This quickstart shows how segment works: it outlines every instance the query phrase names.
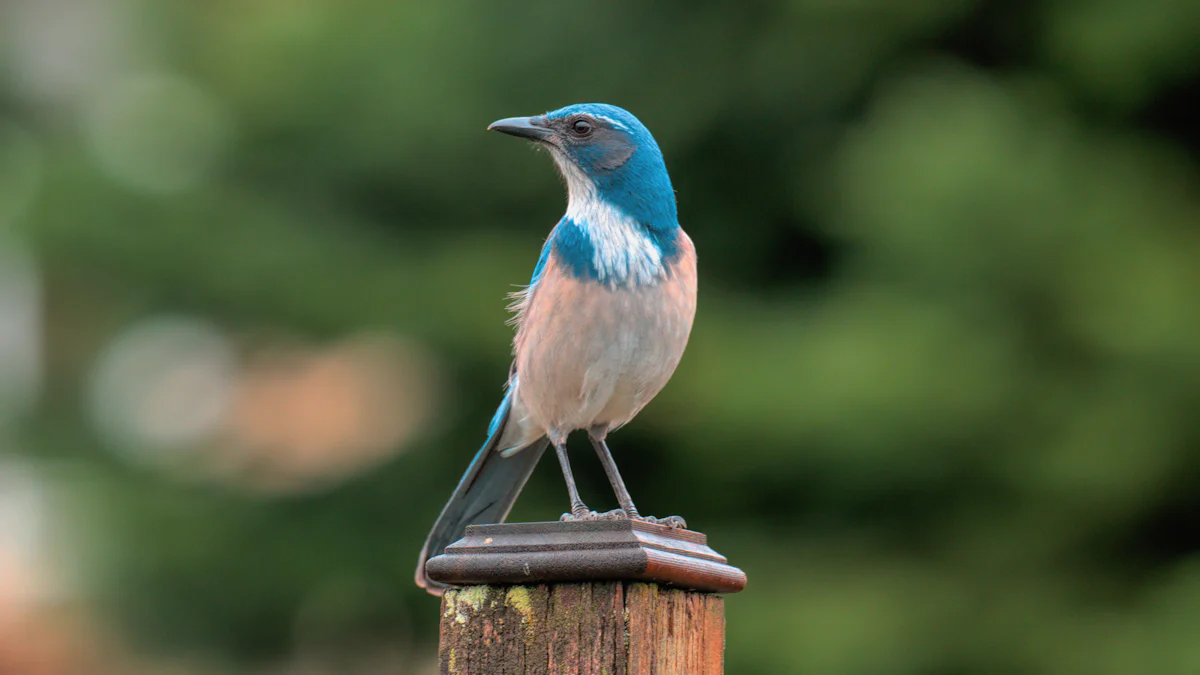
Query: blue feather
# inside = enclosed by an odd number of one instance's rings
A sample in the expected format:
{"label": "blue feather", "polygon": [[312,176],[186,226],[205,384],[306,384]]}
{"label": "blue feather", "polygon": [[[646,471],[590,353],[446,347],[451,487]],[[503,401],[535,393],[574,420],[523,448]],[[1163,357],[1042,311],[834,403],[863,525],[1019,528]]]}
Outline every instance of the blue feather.
{"label": "blue feather", "polygon": [[621,108],[607,104],[590,103],[571,105],[546,114],[546,118],[552,119],[584,114],[610,119],[620,125],[618,129],[628,135],[628,142],[636,148],[628,160],[615,169],[604,168],[606,164],[596,154],[595,146],[582,146],[577,150],[572,148],[579,166],[595,184],[600,198],[618,208],[649,230],[667,232],[678,228],[677,208],[674,192],[661,150],[650,132],[635,116]]}
{"label": "blue feather", "polygon": [[531,278],[529,286],[532,287],[539,281],[542,275],[551,250],[551,244],[548,238],[543,246]]}
{"label": "blue feather", "polygon": [[507,457],[500,455],[496,446],[503,433],[511,408],[511,387],[489,425],[488,438],[474,458],[436,521],[420,554],[415,577],[417,585],[439,595],[444,586],[429,579],[425,572],[425,563],[431,558],[441,554],[447,546],[461,538],[469,524],[503,522],[548,444],[548,440],[543,437],[520,452]]}
{"label": "blue feather", "polygon": [[[543,266],[547,251],[551,250],[556,260],[576,278],[597,280],[604,276],[612,276],[595,267],[595,247],[592,234],[586,224],[577,223],[569,217],[564,217],[554,229],[543,253],[543,260],[538,264]],[[669,269],[683,251],[679,245],[679,235],[680,229],[677,227],[670,230],[647,230],[646,234],[652,244],[660,253],[663,267]]]}
{"label": "blue feather", "polygon": [[504,397],[501,403],[490,422],[487,431],[488,438],[484,445],[485,449],[490,444],[500,428],[509,411],[511,404],[512,389],[516,383],[514,379]]}
{"label": "blue feather", "polygon": [[548,242],[548,249],[552,249],[556,260],[576,277],[595,280],[599,278],[599,272],[594,265],[594,248],[591,239],[584,228],[565,216],[554,229]]}

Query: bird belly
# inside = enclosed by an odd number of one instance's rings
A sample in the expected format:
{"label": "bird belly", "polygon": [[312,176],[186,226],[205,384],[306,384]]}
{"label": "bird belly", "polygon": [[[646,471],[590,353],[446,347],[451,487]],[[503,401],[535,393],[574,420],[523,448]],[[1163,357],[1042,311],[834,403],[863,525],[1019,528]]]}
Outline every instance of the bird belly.
{"label": "bird belly", "polygon": [[694,317],[696,292],[694,258],[686,255],[665,278],[652,285],[616,289],[570,275],[551,259],[523,314],[516,344],[519,389],[517,394],[531,418],[553,438],[561,438],[572,430],[599,427],[609,430],[625,424],[665,386],[683,354]]}

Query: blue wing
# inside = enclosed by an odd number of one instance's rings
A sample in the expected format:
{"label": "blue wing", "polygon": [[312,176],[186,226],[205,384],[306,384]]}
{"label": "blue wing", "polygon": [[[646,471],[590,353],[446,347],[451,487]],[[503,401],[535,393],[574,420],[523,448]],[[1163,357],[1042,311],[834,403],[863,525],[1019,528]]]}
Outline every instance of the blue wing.
{"label": "blue wing", "polygon": [[416,573],[416,584],[438,596],[447,587],[428,578],[425,571],[425,563],[431,558],[441,554],[447,546],[461,538],[468,525],[503,522],[549,443],[544,436],[525,449],[507,457],[501,456],[496,446],[503,433],[511,408],[511,388],[501,404],[490,426],[488,439],[479,450],[432,529],[421,552]]}
{"label": "blue wing", "polygon": [[554,230],[544,243],[529,284],[530,288],[534,287],[540,279],[542,275],[552,247],[554,238]]}
{"label": "blue wing", "polygon": [[[462,537],[468,525],[503,522],[548,445],[548,439],[543,437],[522,450],[506,457],[501,455],[497,446],[508,423],[517,382],[516,373],[510,373],[509,389],[488,426],[488,438],[475,456],[434,525],[421,552],[415,577],[417,585],[436,595],[441,595],[446,586],[428,578],[424,564],[431,558],[441,554],[446,547]],[[525,294],[531,293],[541,276],[551,249],[551,240],[547,239]]]}

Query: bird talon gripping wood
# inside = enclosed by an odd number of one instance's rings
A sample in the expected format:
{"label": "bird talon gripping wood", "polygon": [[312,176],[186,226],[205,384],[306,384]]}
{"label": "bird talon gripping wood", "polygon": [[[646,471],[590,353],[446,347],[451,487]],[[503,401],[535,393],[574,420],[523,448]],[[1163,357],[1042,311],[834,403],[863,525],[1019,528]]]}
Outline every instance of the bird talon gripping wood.
{"label": "bird talon gripping wood", "polygon": [[538,143],[549,151],[568,186],[568,209],[546,240],[529,286],[515,297],[517,334],[506,394],[489,427],[488,436],[434,526],[420,556],[415,582],[436,595],[446,588],[426,576],[425,563],[461,537],[469,524],[502,523],[547,445],[553,445],[565,479],[572,509],[569,519],[607,518],[591,511],[580,498],[566,452],[566,435],[575,430],[586,430],[618,499],[623,517],[683,528],[683,520],[675,516],[662,519],[643,518],[635,508],[605,441],[607,434],[629,422],[667,383],[684,352],[696,308],[696,251],[678,223],[675,198],[661,151],[646,127],[628,111],[606,104],[576,104],[539,116],[501,119],[487,128]]}
{"label": "bird talon gripping wood", "polygon": [[594,511],[589,511],[581,513],[564,513],[559,520],[562,522],[589,521],[605,521],[630,520],[628,514],[622,509],[616,509],[607,512],[601,513]]}

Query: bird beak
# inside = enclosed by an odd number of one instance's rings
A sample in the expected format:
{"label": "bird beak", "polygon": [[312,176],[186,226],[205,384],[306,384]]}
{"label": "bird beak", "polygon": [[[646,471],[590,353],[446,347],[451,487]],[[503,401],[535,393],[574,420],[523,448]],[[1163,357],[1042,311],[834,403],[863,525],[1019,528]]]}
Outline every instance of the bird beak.
{"label": "bird beak", "polygon": [[553,132],[539,123],[541,117],[513,117],[498,120],[490,124],[487,129],[501,132],[505,134],[537,141],[546,141],[552,136]]}

